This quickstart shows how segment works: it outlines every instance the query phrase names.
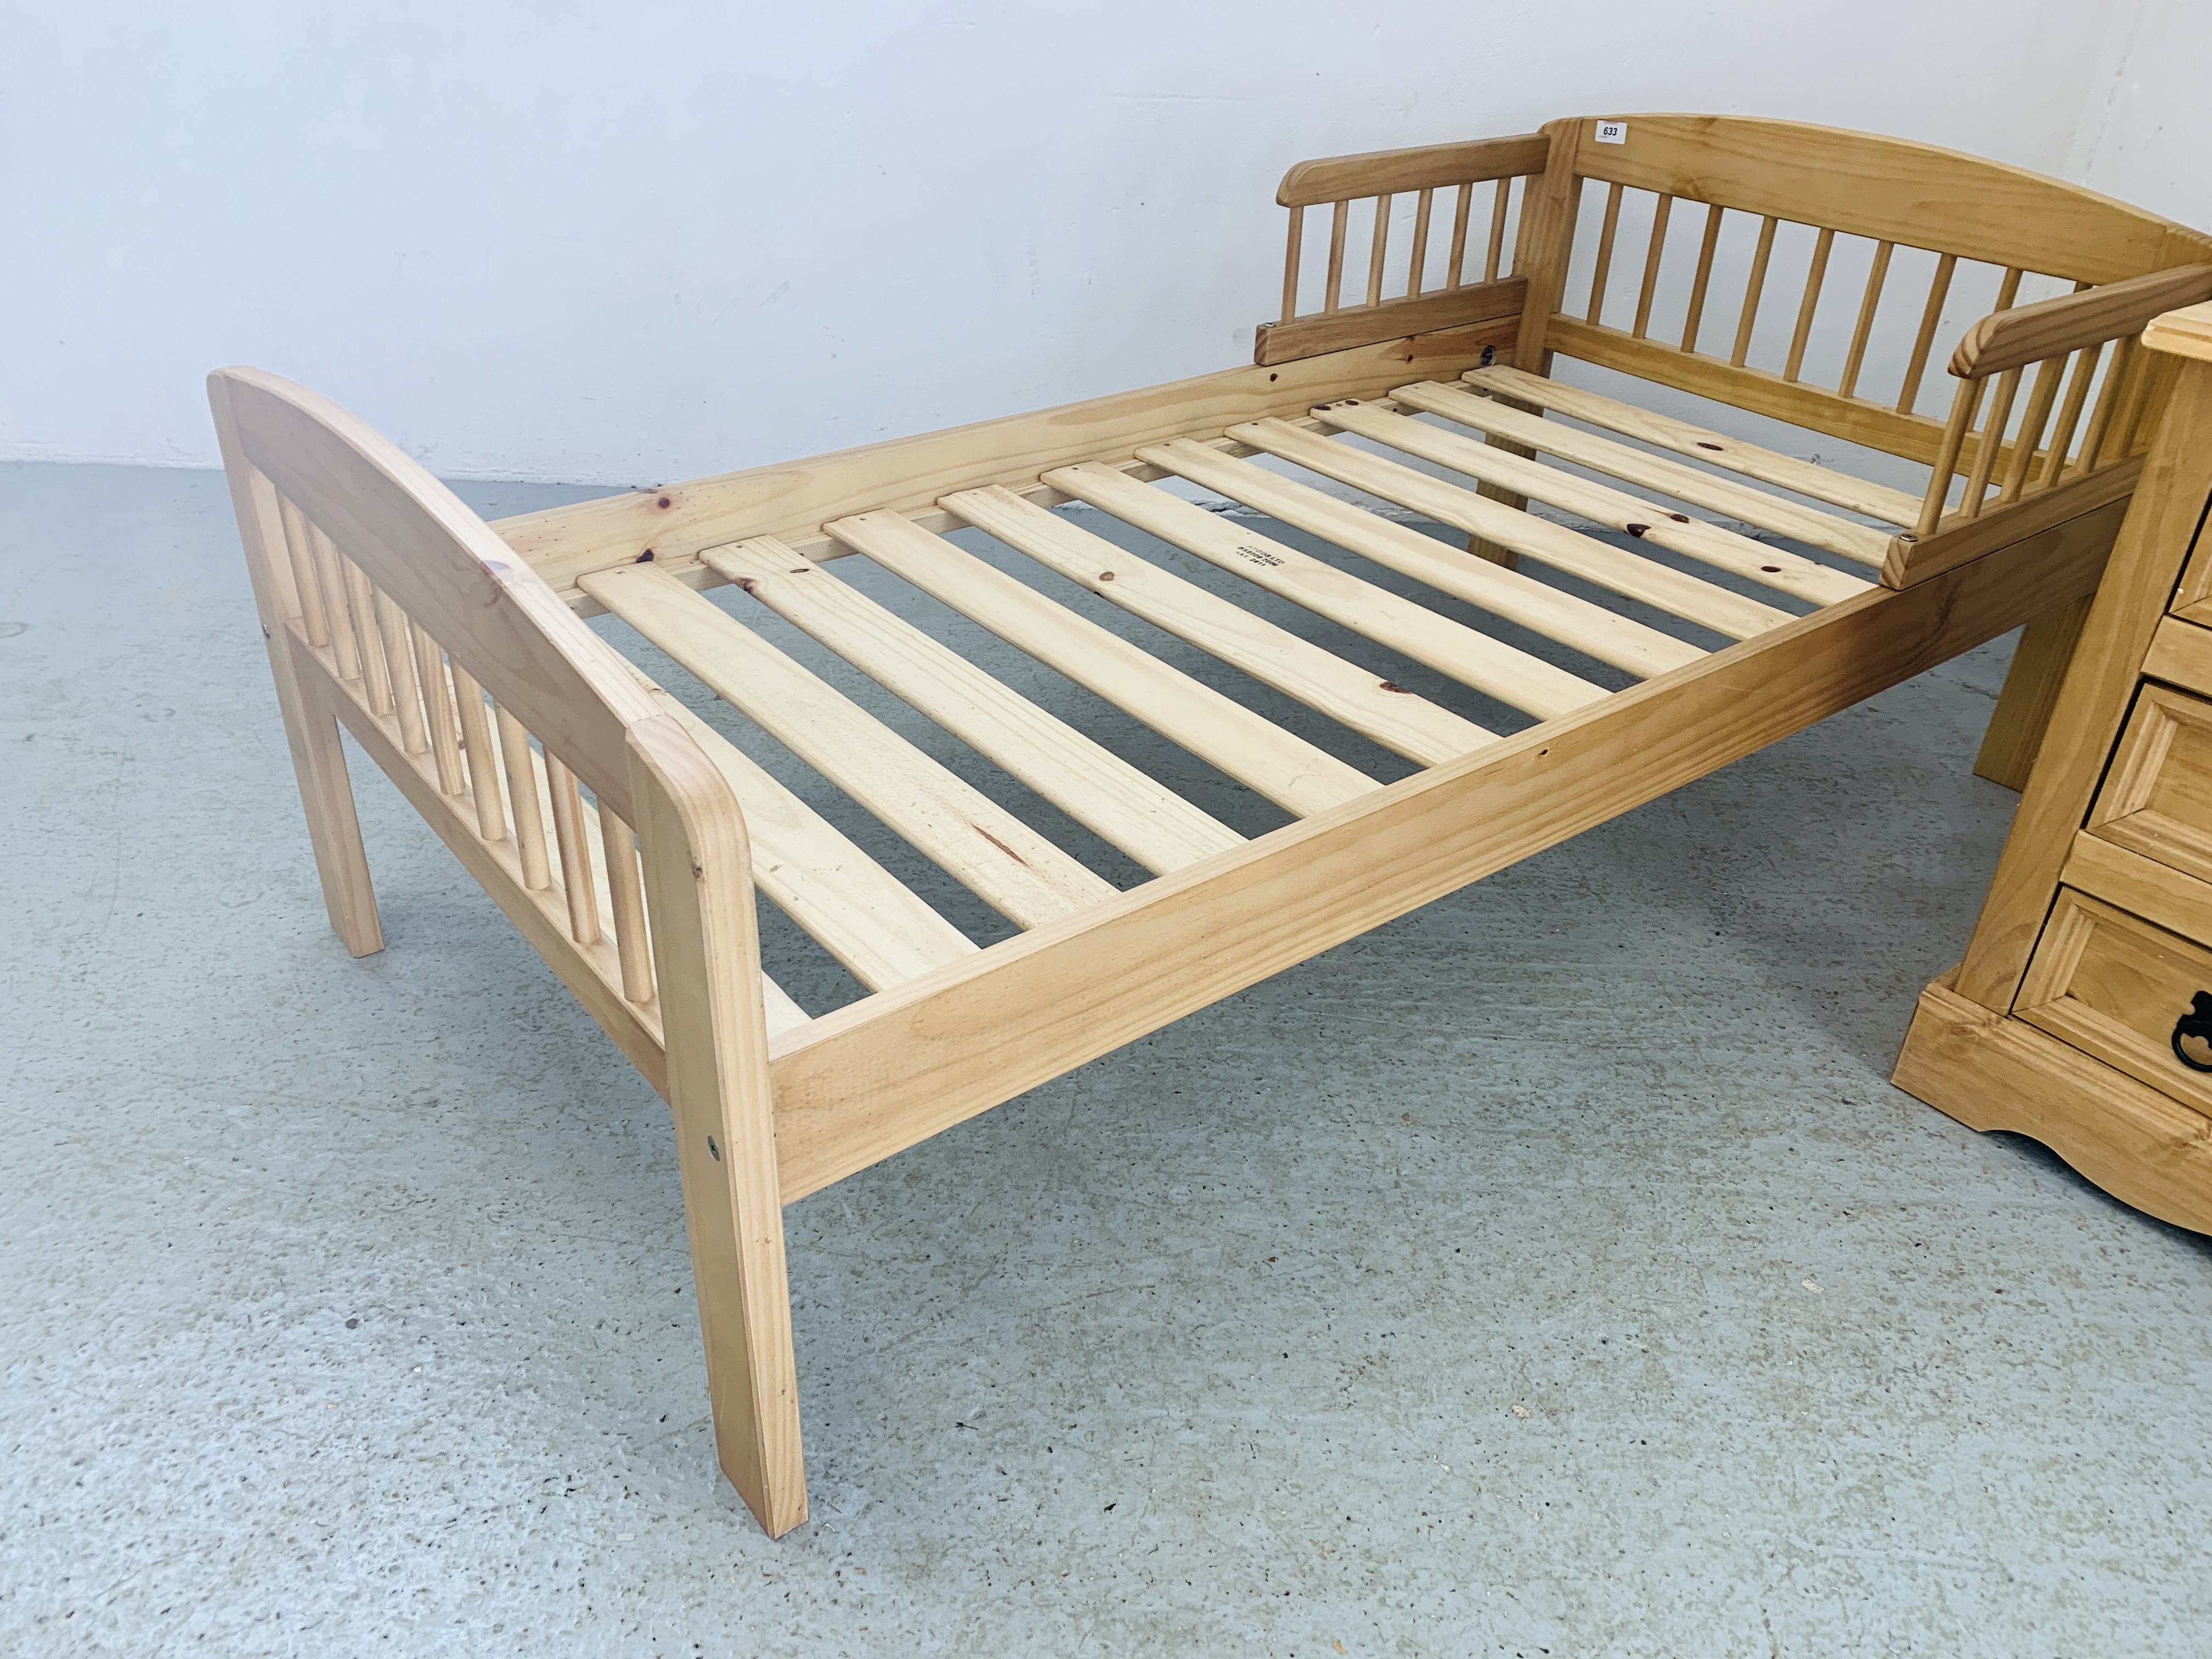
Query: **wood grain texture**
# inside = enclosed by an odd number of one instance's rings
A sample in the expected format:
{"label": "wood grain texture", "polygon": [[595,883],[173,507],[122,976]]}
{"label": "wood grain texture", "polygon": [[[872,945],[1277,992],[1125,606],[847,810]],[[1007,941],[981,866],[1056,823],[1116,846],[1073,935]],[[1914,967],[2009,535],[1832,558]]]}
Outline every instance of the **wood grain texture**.
{"label": "wood grain texture", "polygon": [[[314,695],[326,710],[336,716],[558,976],[588,1013],[659,1092],[666,1092],[658,1006],[629,1003],[620,993],[620,962],[611,945],[578,946],[570,938],[568,910],[562,897],[552,888],[526,889],[512,840],[487,842],[478,836],[472,806],[465,799],[440,794],[434,778],[401,748],[392,717],[376,714],[325,673]],[[304,674],[316,661],[303,640],[295,635],[291,641],[295,661]]]}
{"label": "wood grain texture", "polygon": [[1644,679],[1700,658],[1701,650],[1674,636],[1480,556],[1467,556],[1413,526],[1379,516],[1312,487],[1257,468],[1223,469],[1209,473],[1224,493],[1279,520],[1495,615],[1517,623]]}
{"label": "wood grain texture", "polygon": [[749,851],[737,797],[676,720],[648,717],[628,729],[636,773],[627,794],[637,803],[643,880],[653,915],[653,949],[665,1032],[667,1076],[720,1462],[769,1536],[779,1537],[805,1520],[807,1510],[770,1080]]}
{"label": "wood grain texture", "polygon": [[2195,263],[1987,314],[1969,327],[1952,356],[1949,372],[1962,378],[1980,378],[2125,336],[2138,334],[2161,313],[2212,298],[2212,264]]}
{"label": "wood grain texture", "polygon": [[2124,1201],[2176,1226],[2212,1233],[2212,1120],[2035,1029],[1957,994],[1941,979],[1923,993],[1892,1079],[1897,1086],[1978,1130],[2016,1132],[2039,1140],[2095,1184]]}
{"label": "wood grain texture", "polygon": [[1279,205],[1291,208],[1540,173],[1546,165],[1550,145],[1542,132],[1516,136],[1357,154],[1304,161],[1293,165],[1284,176],[1275,198]]}
{"label": "wood grain texture", "polygon": [[1323,422],[1571,512],[1594,523],[1689,556],[1744,578],[1821,605],[1848,598],[1870,585],[1860,578],[1547,465],[1412,418],[1385,401],[1326,404],[1314,412]]}
{"label": "wood grain texture", "polygon": [[359,957],[383,949],[380,921],[337,723],[327,700],[311,694],[319,665],[304,680],[292,651],[289,600],[297,597],[277,567],[285,533],[278,493],[268,478],[252,465],[244,451],[228,380],[216,375],[210,379],[210,396],[252,591],[329,921],[351,954]]}
{"label": "wood grain texture", "polygon": [[709,600],[649,565],[586,578],[595,598],[958,881],[1018,926],[1035,927],[1114,895],[1114,886]]}
{"label": "wood grain texture", "polygon": [[[1083,733],[1014,691],[903,619],[771,538],[708,552],[708,563],[753,599],[811,635],[1152,871],[1158,874],[1241,843],[1242,836]],[[1008,492],[999,492],[1011,503],[1056,526],[1060,521]]]}
{"label": "wood grain texture", "polygon": [[2017,644],[1972,769],[1974,774],[2016,791],[2023,789],[2057,703],[2058,690],[2087,616],[2090,601],[2082,599],[2028,623]]}
{"label": "wood grain texture", "polygon": [[2176,867],[2175,860],[2152,856],[2121,845],[2091,830],[2077,833],[2062,872],[2062,884],[2087,894],[2189,940],[2212,941],[2212,881]]}
{"label": "wood grain texture", "polygon": [[2176,615],[2158,622],[2144,659],[2142,672],[2148,678],[2163,680],[2212,698],[2212,629]]}
{"label": "wood grain texture", "polygon": [[2014,1005],[2014,1015],[2201,1112],[2212,1114],[2212,1079],[2184,1066],[2172,1051],[2172,1036],[2178,1020],[2192,1012],[2195,994],[2212,992],[2212,951],[2068,886],[2062,885]]}
{"label": "wood grain texture", "polygon": [[1908,591],[1875,590],[1615,696],[1123,895],[1089,915],[995,945],[973,964],[822,1017],[773,1050],[784,1197],[788,1202],[1339,942],[1575,835],[2092,589],[2099,564],[2061,538],[2045,535]]}
{"label": "wood grain texture", "polygon": [[2143,344],[2152,349],[2197,361],[2212,361],[2212,302],[2187,307],[2153,319],[2142,334]]}
{"label": "wood grain texture", "polygon": [[[1395,380],[1460,373],[1490,343],[1509,344],[1516,325],[1509,321],[1463,332],[1368,346],[1270,368],[1255,365],[834,453],[503,519],[493,528],[556,589],[573,599],[581,574],[635,562],[650,550],[655,562],[680,574],[705,549],[761,536],[777,536],[811,558],[843,549],[816,550],[829,521],[871,510],[928,511],[943,495],[996,483],[1022,489],[1060,465],[1125,459],[1145,444],[1185,435],[1212,438],[1234,422],[1269,415],[1301,416],[1316,401],[1378,391]],[[947,514],[923,528],[951,527]]]}
{"label": "wood grain texture", "polygon": [[1626,143],[1602,145],[1587,141],[1595,118],[1577,124],[1584,140],[1576,150],[1576,166],[1583,176],[1985,262],[2103,284],[2186,260],[2191,246],[2212,250],[2212,239],[2124,204],[2027,170],[1919,143],[1796,122],[1734,116],[1650,113],[1603,118],[1626,123]]}
{"label": "wood grain texture", "polygon": [[1525,412],[1498,398],[1480,398],[1467,386],[1419,382],[1394,388],[1389,394],[1392,403],[1440,415],[1481,431],[1508,437],[1540,451],[1863,562],[1879,566],[1887,555],[1891,538],[1885,532],[1698,468]]}
{"label": "wood grain texture", "polygon": [[1902,534],[1891,541],[1881,575],[1884,586],[1907,586],[1986,554],[2026,535],[2039,533],[2054,525],[2124,505],[2137,487],[2143,464],[2138,459],[2068,479],[2067,483],[2008,504],[1993,507],[1972,519],[1955,513],[1940,520],[1936,532],[1923,538]]}
{"label": "wood grain texture", "polygon": [[[2140,688],[2087,821],[2087,833],[2203,882],[2212,883],[2212,700],[2148,682]],[[2191,936],[2212,941],[2212,931]]]}
{"label": "wood grain texture", "polygon": [[[1474,535],[1477,534],[1565,572],[1735,639],[1743,639],[1789,621],[1790,613],[1531,514],[1511,510],[1455,484],[1279,421],[1231,428],[1231,434],[1306,468]],[[1249,464],[1221,459],[1223,470]]]}
{"label": "wood grain texture", "polygon": [[1466,383],[1756,479],[1900,526],[1912,523],[1922,504],[1918,496],[1871,482],[1605,396],[1502,366],[1473,370],[1462,378]]}
{"label": "wood grain texture", "polygon": [[[1588,704],[1607,696],[1604,688],[1263,534],[1252,525],[1227,518],[1108,468],[1074,468],[1054,475],[1061,489],[1234,574],[1339,623],[1364,637],[1542,719]],[[1146,450],[1143,458],[1176,474],[1206,482],[1220,475],[1215,469],[1259,470],[1185,441]]]}
{"label": "wood grain texture", "polygon": [[1426,333],[1509,320],[1516,325],[1526,301],[1526,283],[1519,278],[1511,277],[1414,297],[1401,297],[1257,325],[1253,362],[1259,367],[1276,366],[1388,341],[1400,341]]}
{"label": "wood grain texture", "polygon": [[977,945],[769,773],[665,691],[655,690],[654,705],[682,725],[736,793],[746,817],[756,886],[866,987],[878,991],[973,956]]}
{"label": "wood grain texture", "polygon": [[1953,988],[1956,994],[1996,1012],[2010,1008],[2076,829],[2083,821],[2116,738],[2149,643],[2212,491],[2212,367],[2195,367],[2178,386],[2111,556],[2111,561],[2058,696],[2067,713],[2049,729]]}
{"label": "wood grain texture", "polygon": [[1734,365],[1712,356],[1687,355],[1668,344],[1635,338],[1625,331],[1589,325],[1577,319],[1555,315],[1546,335],[1548,349],[1727,404],[1925,464],[1932,462],[1942,445],[1943,423],[1860,398],[1843,398],[1834,392],[1756,368]]}
{"label": "wood grain texture", "polygon": [[[1425,765],[1437,763],[1494,740],[1496,734],[1248,611],[1002,489],[949,495],[945,504],[972,523],[1098,596],[1212,654],[1369,738]],[[1131,489],[1147,489],[1114,472]]]}
{"label": "wood grain texture", "polygon": [[870,513],[836,521],[830,530],[849,545],[1096,693],[1279,805],[1302,817],[1357,798],[1381,787],[1364,773],[994,568],[896,513]]}
{"label": "wood grain texture", "polygon": [[[623,664],[446,485],[386,439],[325,398],[260,370],[233,368],[210,376],[211,393],[219,383],[236,422],[240,452],[337,544],[339,550],[452,657],[627,818],[629,771],[623,721],[651,713]],[[363,629],[363,652],[374,647],[374,629]]]}

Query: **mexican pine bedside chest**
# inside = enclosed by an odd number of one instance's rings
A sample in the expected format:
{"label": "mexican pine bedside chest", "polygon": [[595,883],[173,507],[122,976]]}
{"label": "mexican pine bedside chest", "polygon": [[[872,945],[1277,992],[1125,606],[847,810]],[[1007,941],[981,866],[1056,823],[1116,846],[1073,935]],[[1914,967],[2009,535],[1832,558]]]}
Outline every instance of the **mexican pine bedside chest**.
{"label": "mexican pine bedside chest", "polygon": [[2212,1233],[2212,536],[2205,532],[2212,486],[2212,305],[2198,305],[2155,319],[2141,339],[2151,363],[2172,380],[2170,398],[2103,582],[2091,604],[2007,845],[1962,963],[1924,991],[1893,1077],[1899,1086],[1980,1130],[2013,1130],[2038,1139],[2115,1196],[2175,1224]]}

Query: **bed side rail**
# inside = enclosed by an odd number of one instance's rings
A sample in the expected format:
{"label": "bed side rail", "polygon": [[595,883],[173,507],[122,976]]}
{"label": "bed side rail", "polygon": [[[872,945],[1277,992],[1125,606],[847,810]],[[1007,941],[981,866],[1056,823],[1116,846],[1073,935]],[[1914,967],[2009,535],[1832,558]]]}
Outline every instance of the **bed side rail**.
{"label": "bed side rail", "polygon": [[[1948,368],[1960,381],[1913,537],[1923,541],[1979,519],[1987,506],[2002,507],[2125,463],[2148,448],[2163,364],[2142,360],[2136,337],[2160,313],[2212,297],[2212,263],[2178,267],[1990,314],[1972,326],[1954,352]],[[1955,507],[1947,511],[1950,487],[1971,443],[1972,459]],[[2035,370],[2024,410],[2014,410],[2022,376]],[[2075,437],[2094,384],[2098,393],[2077,447]]]}
{"label": "bed side rail", "polygon": [[[1918,407],[1947,318],[2002,313],[2049,295],[2085,292],[2212,258],[2212,238],[2092,192],[2022,169],[1916,143],[1791,122],[1694,115],[1645,114],[1549,123],[1550,164],[1528,209],[1520,264],[1533,285],[1516,362],[1535,373],[1558,351],[1933,466],[1944,456],[1948,423]],[[2131,430],[2150,388],[2137,375],[2124,381],[2106,431]],[[1971,473],[1980,453],[1972,434],[1951,461]],[[2010,476],[2009,446],[1990,461],[2000,481]]]}
{"label": "bed side rail", "polygon": [[[1881,580],[1890,587],[1910,586],[2009,541],[2097,508],[2132,492],[2174,373],[2174,360],[2140,351],[2136,337],[2154,318],[2212,295],[2212,262],[2173,268],[1987,315],[1968,330],[1948,364],[1958,386],[1919,514],[1911,530],[1893,537]],[[1962,472],[1965,479],[1954,504],[1951,486]]]}
{"label": "bed side rail", "polygon": [[[1306,161],[1289,169],[1276,198],[1290,212],[1280,317],[1256,331],[1255,362],[1266,367],[1358,346],[1516,316],[1524,305],[1525,283],[1511,271],[1515,198],[1527,198],[1526,180],[1544,173],[1550,148],[1545,135],[1534,134]],[[1304,260],[1308,210],[1330,208],[1327,258],[1317,274]],[[1363,300],[1345,304],[1345,266],[1357,230],[1364,230],[1368,264]],[[1481,261],[1480,281],[1470,281],[1470,248]],[[1402,264],[1394,253],[1393,233],[1404,232]],[[1494,182],[1494,189],[1478,197],[1477,185]],[[1442,220],[1437,205],[1446,191]]]}

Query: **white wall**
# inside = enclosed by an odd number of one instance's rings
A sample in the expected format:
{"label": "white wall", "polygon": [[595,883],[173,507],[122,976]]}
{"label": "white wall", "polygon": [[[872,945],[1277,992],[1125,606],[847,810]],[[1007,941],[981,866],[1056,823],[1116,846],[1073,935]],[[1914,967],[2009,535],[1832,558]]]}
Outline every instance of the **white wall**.
{"label": "white wall", "polygon": [[2212,228],[2212,100],[2208,100],[2207,70],[2212,68],[2212,9],[2191,0],[2129,0],[2107,14],[2105,56],[2094,67],[2089,95],[2068,169],[2068,177],[2194,226]]}
{"label": "white wall", "polygon": [[1251,324],[1275,303],[1282,223],[1273,186],[1299,157],[1526,130],[1554,115],[1613,109],[1703,109],[1780,115],[1913,136],[2077,177],[2204,222],[2203,143],[2178,144],[2164,122],[2194,102],[2206,28],[2187,0],[2132,0],[2100,9],[2056,0],[1498,3],[1498,0],[1024,6],[932,0],[885,6],[393,0],[343,8],[288,0],[12,6],[0,40],[0,203],[12,246],[0,264],[0,458],[213,464],[200,378],[211,366],[246,361],[301,379],[354,409],[447,475],[650,484],[1146,384],[1249,360]]}

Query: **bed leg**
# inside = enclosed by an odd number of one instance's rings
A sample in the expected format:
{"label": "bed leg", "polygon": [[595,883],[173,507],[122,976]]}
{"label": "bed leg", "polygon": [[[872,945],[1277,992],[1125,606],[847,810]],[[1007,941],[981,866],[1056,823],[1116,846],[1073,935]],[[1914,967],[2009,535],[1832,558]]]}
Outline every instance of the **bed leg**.
{"label": "bed leg", "polygon": [[[1467,545],[1469,553],[1509,569],[1518,568],[1518,551],[1477,535],[1470,537]],[[1477,493],[1484,498],[1497,501],[1516,511],[1526,511],[1526,498],[1502,486],[1486,483],[1478,483]],[[1537,453],[1534,449],[1491,434],[1485,437],[1486,445],[1524,459],[1534,460]],[[1498,397],[1495,400],[1506,407],[1540,417],[1542,411],[1534,406],[1515,399]]]}
{"label": "bed leg", "polygon": [[290,617],[301,609],[291,575],[276,493],[268,478],[245,456],[229,402],[229,382],[219,373],[210,377],[210,402],[255,601],[331,924],[356,957],[374,953],[385,948],[377,908],[335,714],[318,703],[294,661]]}
{"label": "bed leg", "polygon": [[2024,789],[2094,598],[2091,594],[2030,620],[2021,635],[1972,769],[1976,775],[2016,791]]}
{"label": "bed leg", "polygon": [[[314,706],[295,678],[283,673],[289,664],[277,668],[278,696],[330,922],[352,956],[361,957],[381,951],[385,942],[336,717],[327,709]],[[289,641],[279,640],[270,641],[272,664]]]}
{"label": "bed leg", "polygon": [[774,1116],[749,854],[741,814],[726,783],[672,717],[659,716],[629,728],[632,780],[679,1163],[720,1465],[769,1536],[781,1536],[807,1517]]}

